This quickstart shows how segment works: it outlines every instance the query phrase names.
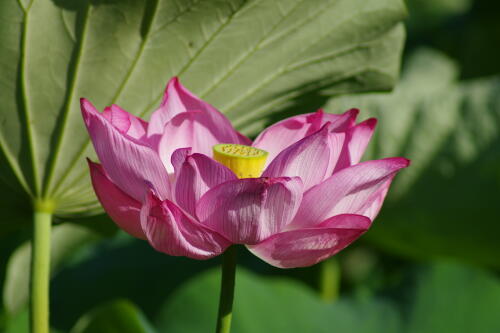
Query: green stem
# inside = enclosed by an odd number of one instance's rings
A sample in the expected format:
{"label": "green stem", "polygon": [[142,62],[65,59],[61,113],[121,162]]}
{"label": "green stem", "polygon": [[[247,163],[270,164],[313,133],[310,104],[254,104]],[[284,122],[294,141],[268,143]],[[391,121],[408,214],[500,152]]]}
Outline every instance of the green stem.
{"label": "green stem", "polygon": [[49,333],[49,289],[50,267],[50,243],[52,214],[42,209],[34,212],[34,219],[32,247],[31,274],[31,283],[30,290],[31,296],[30,301],[30,325],[32,333]]}
{"label": "green stem", "polygon": [[340,266],[337,259],[332,257],[324,261],[320,264],[320,296],[323,301],[328,302],[332,302],[338,298],[340,286]]}
{"label": "green stem", "polygon": [[227,249],[223,255],[221,284],[219,306],[216,331],[218,333],[229,333],[231,328],[232,310],[233,304],[235,280],[236,262],[236,257],[237,249],[235,244]]}

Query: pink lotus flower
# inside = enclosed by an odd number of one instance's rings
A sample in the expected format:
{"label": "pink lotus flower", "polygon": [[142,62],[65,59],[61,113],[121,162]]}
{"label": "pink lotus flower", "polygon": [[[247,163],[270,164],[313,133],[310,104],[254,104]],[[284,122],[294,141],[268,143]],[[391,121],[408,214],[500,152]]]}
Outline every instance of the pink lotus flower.
{"label": "pink lotus flower", "polygon": [[395,174],[410,164],[406,158],[393,158],[359,162],[374,130],[377,121],[371,118],[356,125],[357,110],[350,110],[340,115],[327,114],[320,111],[288,118],[271,126],[262,132],[253,143],[235,130],[224,116],[212,106],[193,95],[174,78],[168,84],[160,108],[153,113],[149,124],[114,105],[100,113],[84,98],[81,102],[82,113],[101,165],[89,161],[93,186],[104,209],[119,226],[133,236],[147,240],[157,250],[170,255],[204,259],[219,255],[232,243],[245,244],[251,252],[272,265],[283,268],[309,266],[334,255],[358,238],[367,230],[378,213]]}

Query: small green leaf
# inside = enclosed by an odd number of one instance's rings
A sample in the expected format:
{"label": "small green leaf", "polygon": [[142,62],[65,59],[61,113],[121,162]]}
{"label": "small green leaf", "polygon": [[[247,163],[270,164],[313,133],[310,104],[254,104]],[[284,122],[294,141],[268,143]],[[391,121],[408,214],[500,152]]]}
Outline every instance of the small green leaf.
{"label": "small green leaf", "polygon": [[80,318],[75,326],[70,332],[73,333],[151,333],[155,332],[139,309],[132,303],[126,300],[118,300],[102,305],[94,309]]}

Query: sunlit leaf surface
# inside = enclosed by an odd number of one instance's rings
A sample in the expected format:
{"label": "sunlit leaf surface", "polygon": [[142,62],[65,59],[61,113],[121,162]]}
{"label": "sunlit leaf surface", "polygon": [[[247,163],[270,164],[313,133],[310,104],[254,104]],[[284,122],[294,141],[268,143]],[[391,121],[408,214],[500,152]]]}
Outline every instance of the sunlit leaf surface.
{"label": "sunlit leaf surface", "polygon": [[[325,304],[310,290],[285,279],[263,279],[243,271],[239,271],[232,332],[237,333],[266,332],[303,332],[374,333],[387,332],[410,333],[435,333],[449,331],[460,333],[477,332],[494,332],[500,329],[500,322],[495,311],[500,305],[500,282],[494,277],[482,271],[455,264],[445,263],[437,263],[418,268],[414,273],[409,275],[400,289],[377,296],[357,298],[345,297],[332,304]],[[158,320],[158,329],[163,332],[180,332],[185,333],[210,331],[215,321],[219,271],[212,272],[194,278],[177,291],[166,305]]]}

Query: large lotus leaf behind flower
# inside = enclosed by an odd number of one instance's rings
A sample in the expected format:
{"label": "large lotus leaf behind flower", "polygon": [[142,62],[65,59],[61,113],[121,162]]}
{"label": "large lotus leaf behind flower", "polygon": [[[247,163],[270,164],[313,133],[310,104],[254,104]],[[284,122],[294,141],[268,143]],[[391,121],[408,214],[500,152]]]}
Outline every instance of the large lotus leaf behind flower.
{"label": "large lotus leaf behind flower", "polygon": [[[100,209],[90,185],[85,157],[93,154],[78,111],[80,96],[89,96],[100,110],[106,105],[117,104],[136,115],[143,116],[159,105],[165,79],[177,75],[198,94],[228,114],[230,119],[240,124],[251,123],[255,132],[270,111],[277,111],[289,100],[308,92],[323,92],[329,94],[351,91],[389,89],[397,76],[403,37],[401,22],[406,12],[401,0],[364,1],[360,0],[310,0],[253,1],[235,0],[212,1],[68,0],[43,0],[29,1],[5,0],[0,2],[0,190],[5,194],[1,200],[2,210],[17,210],[20,217],[32,200],[48,199],[54,201],[56,216],[69,216],[97,213]],[[127,134],[141,141],[145,133],[140,120],[131,119],[132,125]],[[126,126],[128,119],[120,119],[121,110],[115,105],[105,112],[118,123]],[[14,226],[14,218],[4,220]],[[149,128],[153,133],[159,129]]]}
{"label": "large lotus leaf behind flower", "polygon": [[[359,163],[372,135],[377,121],[372,119],[356,124],[358,110],[354,109],[340,115],[326,114],[322,111],[288,118],[264,130],[253,143],[235,130],[220,112],[191,93],[174,78],[168,84],[161,106],[153,114],[148,123],[115,106],[105,109],[101,114],[86,98],[81,101],[82,115],[101,164],[89,162],[93,186],[104,208],[117,224],[132,235],[148,240],[153,247],[170,255],[204,259],[219,255],[231,244],[245,244],[256,255],[273,265],[286,268],[312,265],[335,254],[350,244],[367,230],[379,211],[395,174],[408,165],[408,159],[392,158]],[[270,161],[262,174],[266,157]]]}

